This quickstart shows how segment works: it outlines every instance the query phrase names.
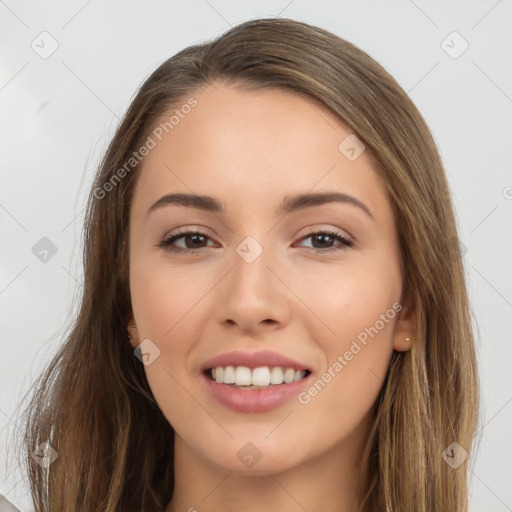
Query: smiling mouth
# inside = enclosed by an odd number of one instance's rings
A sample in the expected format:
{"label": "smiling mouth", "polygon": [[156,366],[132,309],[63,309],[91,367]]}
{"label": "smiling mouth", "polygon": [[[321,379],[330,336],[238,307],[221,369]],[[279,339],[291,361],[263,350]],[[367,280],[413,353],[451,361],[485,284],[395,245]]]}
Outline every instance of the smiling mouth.
{"label": "smiling mouth", "polygon": [[250,368],[243,366],[219,366],[219,367],[207,369],[203,372],[207,378],[220,384],[224,384],[235,388],[247,390],[259,390],[292,383],[303,379],[307,377],[311,374],[311,370],[295,370],[294,368],[280,367],[265,367]]}

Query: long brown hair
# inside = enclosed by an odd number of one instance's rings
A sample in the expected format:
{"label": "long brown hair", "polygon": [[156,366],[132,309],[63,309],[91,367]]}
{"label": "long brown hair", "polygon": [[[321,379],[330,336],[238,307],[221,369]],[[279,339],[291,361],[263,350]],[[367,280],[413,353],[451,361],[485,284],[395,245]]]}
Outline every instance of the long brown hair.
{"label": "long brown hair", "polygon": [[[416,107],[393,78],[367,54],[350,43],[322,29],[290,19],[253,19],[238,25],[211,42],[188,47],[161,64],[141,86],[119,126],[100,165],[89,198],[83,234],[84,285],[78,313],[63,344],[36,383],[23,415],[26,428],[21,447],[36,511],[162,511],[173,495],[173,430],[157,406],[141,365],[127,339],[127,321],[131,312],[128,272],[128,224],[130,203],[140,164],[126,166],[161,118],[215,80],[251,89],[276,87],[308,95],[334,111],[364,143],[376,169],[387,185],[398,229],[405,292],[414,305],[416,330],[414,347],[408,352],[394,352],[376,407],[375,419],[363,460],[360,492],[363,511],[466,512],[468,460],[454,469],[440,454],[455,441],[470,454],[478,419],[478,384],[471,318],[454,214],[443,165],[428,127]],[[59,456],[47,469],[34,462],[31,452],[47,440]]]}

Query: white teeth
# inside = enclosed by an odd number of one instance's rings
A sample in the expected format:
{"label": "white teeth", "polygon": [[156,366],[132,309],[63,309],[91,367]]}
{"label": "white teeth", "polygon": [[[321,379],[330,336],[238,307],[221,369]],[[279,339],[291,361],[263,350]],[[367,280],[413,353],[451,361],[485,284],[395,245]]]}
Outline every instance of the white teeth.
{"label": "white teeth", "polygon": [[295,374],[295,370],[291,368],[287,368],[285,372],[284,373],[284,381],[285,383],[289,383],[293,382]]}
{"label": "white teeth", "polygon": [[270,371],[268,367],[261,367],[253,369],[252,373],[252,377],[251,384],[257,386],[268,386],[270,383]]}
{"label": "white teeth", "polygon": [[282,368],[278,367],[274,367],[272,370],[270,383],[275,385],[280,384],[282,384],[284,380],[284,376]]}
{"label": "white teeth", "polygon": [[287,384],[303,379],[306,374],[306,370],[297,370],[290,368],[275,367],[271,368],[266,366],[252,369],[244,366],[233,366],[221,367],[211,368],[211,376],[216,382],[238,386],[243,386],[247,389],[259,388],[264,388],[273,385]]}
{"label": "white teeth", "polygon": [[224,370],[224,378],[223,382],[226,384],[234,384],[235,382],[235,370],[233,366],[227,366]]}
{"label": "white teeth", "polygon": [[299,370],[297,370],[296,372],[295,370],[294,379],[292,380],[297,381],[301,379],[305,376],[305,371]]}
{"label": "white teeth", "polygon": [[238,366],[235,370],[235,384],[239,386],[246,385],[251,385],[251,370],[247,367],[242,366]]}

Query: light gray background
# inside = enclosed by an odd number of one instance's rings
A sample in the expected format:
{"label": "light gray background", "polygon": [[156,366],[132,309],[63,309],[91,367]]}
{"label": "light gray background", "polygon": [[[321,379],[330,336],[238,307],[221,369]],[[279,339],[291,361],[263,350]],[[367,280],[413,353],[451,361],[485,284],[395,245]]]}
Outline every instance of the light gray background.
{"label": "light gray background", "polygon": [[[376,1],[237,1],[213,0],[132,2],[128,1],[32,2],[0,0],[1,68],[0,79],[1,133],[0,245],[1,255],[0,286],[1,329],[0,388],[0,491],[24,512],[32,510],[23,476],[14,472],[6,458],[8,433],[19,432],[14,412],[21,396],[59,345],[65,328],[77,306],[74,301],[81,285],[80,234],[86,196],[96,165],[137,87],[161,62],[184,47],[216,36],[231,26],[250,18],[280,15],[318,25],[356,44],[383,65],[410,95],[431,128],[442,155],[453,192],[461,237],[467,251],[464,257],[477,333],[477,346],[482,385],[481,440],[471,471],[471,510],[475,512],[512,511],[512,371],[512,321],[512,160],[511,153],[512,127],[512,1],[428,2],[424,0]],[[455,30],[469,43],[469,48],[457,58],[450,57],[441,44]],[[59,251],[44,264],[32,253],[33,246],[44,236],[55,244]],[[49,40],[41,44],[40,33],[47,30],[60,46],[45,60],[30,47],[32,42],[49,49]],[[453,46],[452,53],[461,48],[461,40],[450,38],[443,44]]]}

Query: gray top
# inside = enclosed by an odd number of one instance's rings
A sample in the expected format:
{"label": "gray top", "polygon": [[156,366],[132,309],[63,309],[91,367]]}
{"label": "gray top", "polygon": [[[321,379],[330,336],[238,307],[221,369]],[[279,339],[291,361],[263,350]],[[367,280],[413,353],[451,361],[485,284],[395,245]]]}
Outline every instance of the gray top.
{"label": "gray top", "polygon": [[20,510],[13,505],[9,500],[2,495],[0,493],[0,512],[20,512]]}

